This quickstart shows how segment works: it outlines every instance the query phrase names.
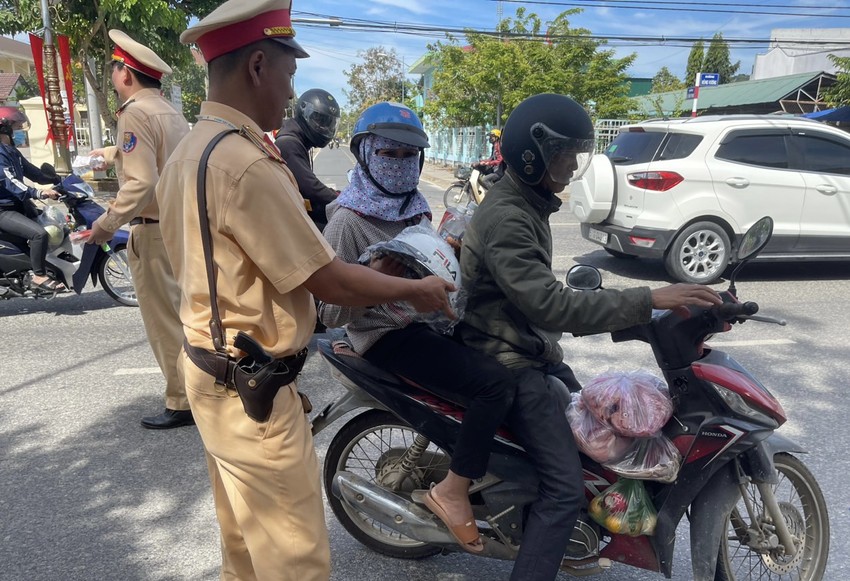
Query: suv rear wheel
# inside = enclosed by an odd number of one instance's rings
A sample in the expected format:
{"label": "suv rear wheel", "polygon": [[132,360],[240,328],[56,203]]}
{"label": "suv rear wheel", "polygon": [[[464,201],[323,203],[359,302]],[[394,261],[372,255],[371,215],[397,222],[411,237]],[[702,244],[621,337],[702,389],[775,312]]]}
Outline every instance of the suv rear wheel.
{"label": "suv rear wheel", "polygon": [[724,229],[720,226],[712,222],[697,222],[684,229],[675,239],[668,250],[665,260],[665,266],[668,273],[677,280],[683,282],[705,284],[711,283],[719,279],[729,263],[731,250],[729,238]]}

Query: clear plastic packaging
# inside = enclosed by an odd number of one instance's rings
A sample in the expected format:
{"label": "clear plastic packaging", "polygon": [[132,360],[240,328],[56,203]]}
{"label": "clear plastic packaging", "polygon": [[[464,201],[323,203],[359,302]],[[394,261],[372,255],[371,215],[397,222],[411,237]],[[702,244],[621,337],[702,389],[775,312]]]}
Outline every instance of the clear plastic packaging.
{"label": "clear plastic packaging", "polygon": [[618,481],[594,498],[589,505],[588,512],[593,519],[612,533],[632,536],[647,535],[653,535],[657,521],[657,513],[642,482],[623,478]]}
{"label": "clear plastic packaging", "polygon": [[438,229],[438,234],[451,245],[455,249],[460,248],[465,230],[477,206],[476,202],[471,202],[465,206],[455,207],[448,207],[445,212]]}
{"label": "clear plastic packaging", "polygon": [[75,175],[81,176],[88,172],[95,171],[95,168],[101,168],[105,163],[105,159],[100,156],[76,156],[72,162],[72,170]]}
{"label": "clear plastic packaging", "polygon": [[663,380],[647,371],[640,370],[632,372],[607,372],[591,380],[581,391],[584,404],[596,418],[611,428],[616,434],[632,437],[649,437],[658,433],[672,416],[673,406],[667,387]]}
{"label": "clear plastic packaging", "polygon": [[654,437],[635,439],[632,445],[620,461],[605,463],[607,467],[617,474],[626,478],[642,480],[653,480],[668,483],[675,481],[681,466],[682,457],[675,445],[662,433]]}
{"label": "clear plastic packaging", "polygon": [[617,462],[626,454],[633,444],[633,439],[615,434],[609,427],[595,418],[584,405],[580,393],[574,393],[566,414],[579,450],[597,462],[602,463]]}

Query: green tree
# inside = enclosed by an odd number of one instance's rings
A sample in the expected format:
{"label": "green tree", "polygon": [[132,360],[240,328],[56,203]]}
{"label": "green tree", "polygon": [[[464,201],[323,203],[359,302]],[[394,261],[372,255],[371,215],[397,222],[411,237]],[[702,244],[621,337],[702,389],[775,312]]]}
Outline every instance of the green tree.
{"label": "green tree", "polygon": [[672,114],[677,114],[682,110],[682,106],[686,97],[684,90],[687,86],[668,70],[666,66],[661,68],[657,74],[652,78],[651,94],[648,98],[654,110],[648,114],[658,117],[664,117],[670,113],[664,110],[663,104],[664,100],[662,93],[678,91],[679,93],[675,98]]}
{"label": "green tree", "polygon": [[835,107],[850,105],[850,57],[839,57],[835,55],[829,55],[830,59],[838,69],[836,82],[824,92],[824,97],[826,101],[830,106]]}
{"label": "green tree", "polygon": [[[179,34],[186,28],[191,17],[204,17],[221,3],[215,0],[71,0],[65,0],[50,10],[54,32],[69,36],[73,56],[80,65],[79,70],[89,79],[105,119],[114,128],[116,120],[108,97],[112,93],[109,77],[109,65],[112,46],[107,34],[110,28],[121,29],[140,42],[149,46],[175,69],[192,62],[189,50],[179,43]],[[0,34],[16,34],[42,28],[42,19],[39,0],[0,0]],[[76,79],[77,84],[81,86],[81,79]]]}
{"label": "green tree", "polygon": [[703,64],[703,72],[714,73],[719,73],[720,77],[720,83],[726,83],[730,82],[740,67],[740,60],[733,65],[730,60],[730,54],[728,44],[723,38],[721,33],[716,33],[713,37],[706,52]]}
{"label": "green tree", "polygon": [[372,104],[383,101],[403,102],[410,107],[418,91],[417,85],[407,81],[402,61],[395,50],[378,45],[357,53],[362,62],[350,66],[344,73],[348,79],[349,89],[343,91],[349,102],[349,106],[355,117]]}
{"label": "green tree", "polygon": [[700,40],[694,43],[688,57],[687,65],[684,80],[685,86],[689,87],[693,86],[696,78],[696,74],[700,72],[704,72],[703,67],[705,56],[705,48],[703,40]]}
{"label": "green tree", "polygon": [[200,112],[200,106],[206,95],[206,68],[192,61],[175,69],[173,75],[163,82],[163,91],[170,100],[172,93],[172,87],[175,83],[180,86],[182,101],[182,112],[184,116],[190,123],[194,123]]}
{"label": "green tree", "polygon": [[[634,60],[635,54],[616,60],[613,50],[603,50],[603,42],[590,39],[590,30],[570,28],[569,17],[582,11],[574,9],[563,12],[545,27],[537,15],[518,8],[515,18],[503,20],[498,27],[503,37],[469,31],[465,33],[466,46],[462,46],[458,39],[450,37],[429,47],[431,58],[436,70],[425,112],[432,120],[450,125],[502,125],[512,109],[528,96],[543,92],[555,92],[570,95],[579,102],[588,106],[594,103],[598,117],[622,117],[633,107],[628,95],[628,84],[625,72]],[[545,29],[548,41],[541,41]]]}

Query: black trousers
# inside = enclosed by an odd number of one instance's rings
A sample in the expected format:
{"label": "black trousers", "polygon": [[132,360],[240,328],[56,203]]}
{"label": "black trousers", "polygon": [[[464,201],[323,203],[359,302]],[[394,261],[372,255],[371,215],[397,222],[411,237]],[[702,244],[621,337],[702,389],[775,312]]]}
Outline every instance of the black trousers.
{"label": "black trousers", "polygon": [[486,473],[490,450],[495,433],[506,417],[512,405],[516,391],[516,382],[512,373],[493,358],[465,346],[423,324],[414,324],[388,333],[362,355],[368,360],[384,369],[403,376],[429,390],[466,406],[466,411],[452,458],[451,470],[460,476],[472,479],[480,478]]}
{"label": "black trousers", "polygon": [[570,368],[563,363],[536,369],[513,369],[518,384],[518,388],[513,407],[509,414],[507,422],[517,441],[528,453],[539,475],[538,498],[530,507],[525,524],[519,553],[510,577],[511,581],[553,581],[556,577],[580,510],[585,502],[583,488],[583,474],[578,451],[566,414],[570,393],[558,382],[552,382],[547,376],[559,378],[572,391],[580,387]]}
{"label": "black trousers", "polygon": [[0,230],[19,237],[26,238],[29,242],[31,263],[34,274],[41,276],[46,275],[45,260],[48,249],[48,235],[44,228],[35,221],[14,210],[0,210]]}

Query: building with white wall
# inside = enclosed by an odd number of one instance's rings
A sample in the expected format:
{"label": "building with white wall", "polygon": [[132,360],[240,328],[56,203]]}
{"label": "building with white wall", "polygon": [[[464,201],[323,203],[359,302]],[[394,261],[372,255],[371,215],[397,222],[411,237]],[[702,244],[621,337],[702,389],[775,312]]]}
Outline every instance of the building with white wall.
{"label": "building with white wall", "polygon": [[[837,73],[837,68],[829,58],[829,54],[841,57],[850,57],[850,28],[830,28],[828,29],[772,29],[770,48],[766,54],[756,55],[751,80],[757,80],[806,73],[826,72],[832,74]],[[811,41],[818,41],[815,45]]]}

